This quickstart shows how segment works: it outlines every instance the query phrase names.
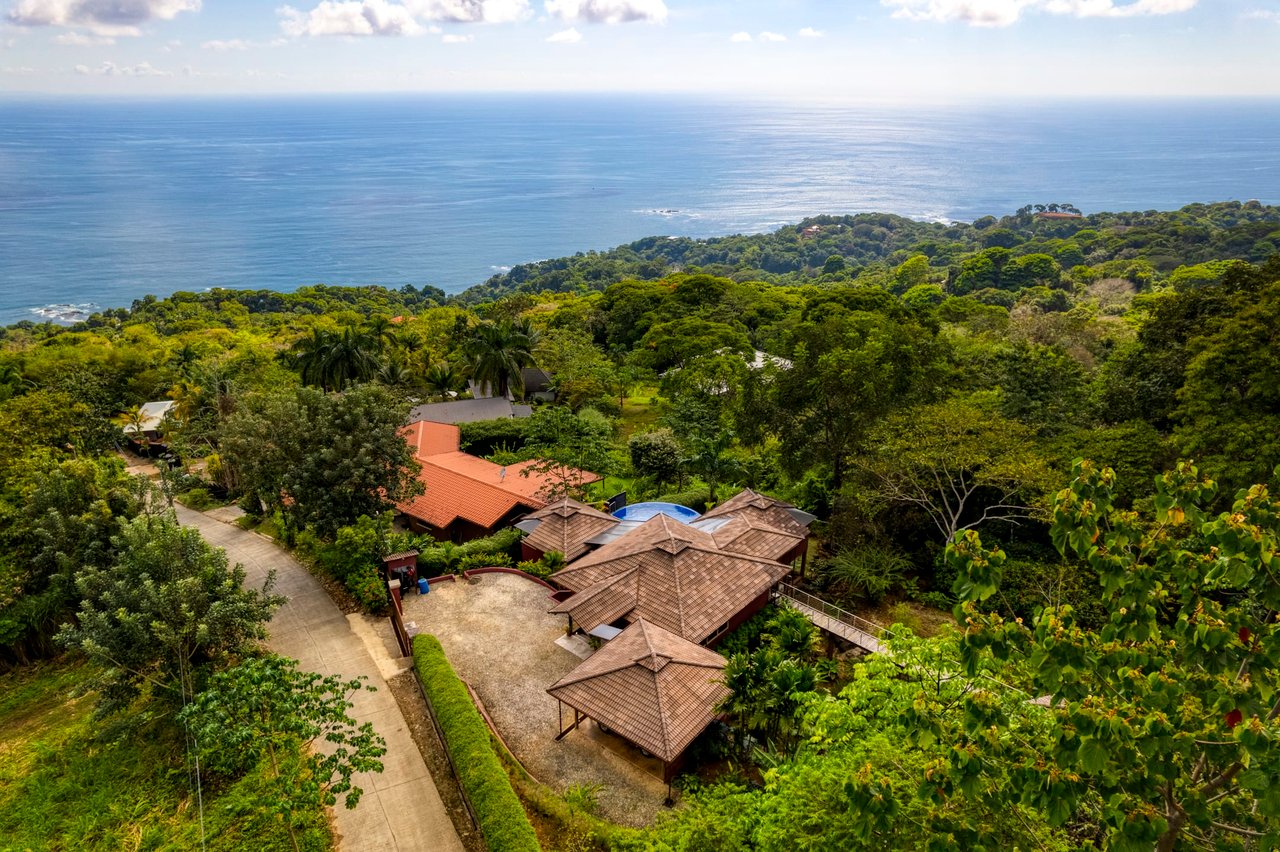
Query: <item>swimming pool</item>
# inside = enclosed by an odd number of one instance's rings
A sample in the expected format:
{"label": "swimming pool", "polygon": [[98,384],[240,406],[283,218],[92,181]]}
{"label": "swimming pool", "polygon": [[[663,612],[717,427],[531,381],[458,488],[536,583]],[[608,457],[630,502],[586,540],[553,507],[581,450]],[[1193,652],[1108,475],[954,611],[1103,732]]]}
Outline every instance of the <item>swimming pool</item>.
{"label": "swimming pool", "polygon": [[699,518],[701,514],[688,507],[677,504],[662,502],[641,502],[624,507],[614,511],[612,516],[629,521],[645,521],[659,514],[663,514],[685,523],[689,523]]}

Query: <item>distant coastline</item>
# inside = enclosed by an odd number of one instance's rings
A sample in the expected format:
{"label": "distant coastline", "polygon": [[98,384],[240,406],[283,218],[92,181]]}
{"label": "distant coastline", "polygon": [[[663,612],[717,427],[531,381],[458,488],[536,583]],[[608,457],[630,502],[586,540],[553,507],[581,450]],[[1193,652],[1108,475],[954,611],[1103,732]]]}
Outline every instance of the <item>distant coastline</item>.
{"label": "distant coastline", "polygon": [[0,134],[0,324],[55,317],[84,306],[125,307],[138,297],[218,287],[288,291],[313,283],[436,286],[455,294],[513,265],[616,247],[652,235],[698,238],[766,232],[820,213],[888,211],[918,220],[968,222],[1040,200],[1070,201],[1084,211],[1174,209],[1193,201],[1254,198],[1280,203],[1280,101],[1069,102],[938,108],[759,104],[656,97],[384,97],[376,98],[123,101],[8,99]]}

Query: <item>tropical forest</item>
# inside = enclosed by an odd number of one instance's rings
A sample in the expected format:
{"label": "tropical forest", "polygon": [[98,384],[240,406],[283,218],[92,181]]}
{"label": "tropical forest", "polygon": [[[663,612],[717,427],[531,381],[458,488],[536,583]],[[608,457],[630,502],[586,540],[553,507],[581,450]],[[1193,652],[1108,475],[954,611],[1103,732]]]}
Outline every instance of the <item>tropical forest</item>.
{"label": "tropical forest", "polygon": [[[467,850],[1213,850],[1278,849],[1280,844],[1280,208],[1234,200],[1160,211],[1085,214],[1060,202],[966,222],[927,222],[880,214],[814,217],[769,233],[708,239],[654,237],[613,249],[515,266],[456,296],[431,286],[183,290],[97,313],[71,326],[23,321],[0,331],[0,849],[332,849],[334,815],[395,783],[397,748],[357,715],[362,701],[380,700],[361,679],[324,675],[263,648],[295,591],[269,560],[243,565],[189,519],[221,512],[263,548],[302,563],[350,619],[368,613],[392,641],[384,557],[414,553],[421,578],[499,567],[554,584],[564,554],[526,558],[517,528],[456,540],[403,525],[396,506],[431,498],[434,486],[402,433],[416,407],[486,395],[528,407],[526,414],[458,423],[459,450],[503,467],[593,472],[592,482],[561,479],[558,494],[602,510],[620,497],[709,511],[747,488],[813,516],[807,548],[784,582],[877,628],[878,653],[851,653],[783,602],[773,601],[718,643],[726,695],[653,818],[640,825],[610,819],[608,784],[562,787],[525,773],[416,625],[416,676],[432,705],[420,746]],[[158,423],[147,423],[145,405],[172,402]]]}

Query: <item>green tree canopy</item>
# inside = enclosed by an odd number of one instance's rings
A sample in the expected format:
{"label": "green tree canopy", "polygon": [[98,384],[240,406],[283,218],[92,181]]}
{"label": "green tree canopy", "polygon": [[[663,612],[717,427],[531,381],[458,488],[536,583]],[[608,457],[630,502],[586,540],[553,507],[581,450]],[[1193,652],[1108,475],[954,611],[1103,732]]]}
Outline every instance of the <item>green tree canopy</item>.
{"label": "green tree canopy", "polygon": [[209,663],[224,662],[254,640],[265,638],[265,627],[273,610],[286,600],[271,593],[275,574],[270,575],[261,590],[244,589],[245,572],[240,565],[230,566],[224,552],[208,545],[197,530],[182,527],[171,514],[138,517],[127,523],[114,543],[119,555],[112,566],[82,569],[75,580],[83,602],[75,621],[64,626],[58,637],[66,646],[80,650],[103,665],[100,707],[104,712],[120,708],[133,699],[147,682],[181,702],[194,695],[197,671]]}

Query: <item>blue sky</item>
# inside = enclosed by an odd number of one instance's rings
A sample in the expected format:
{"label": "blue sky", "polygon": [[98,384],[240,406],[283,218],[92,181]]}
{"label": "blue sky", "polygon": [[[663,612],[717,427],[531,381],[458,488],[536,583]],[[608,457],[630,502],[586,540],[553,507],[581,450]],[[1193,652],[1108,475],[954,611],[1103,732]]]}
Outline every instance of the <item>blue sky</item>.
{"label": "blue sky", "polygon": [[1003,97],[1280,95],[1280,0],[680,0],[281,0],[0,0],[0,91],[124,95],[515,91],[670,91],[831,99],[951,101]]}

